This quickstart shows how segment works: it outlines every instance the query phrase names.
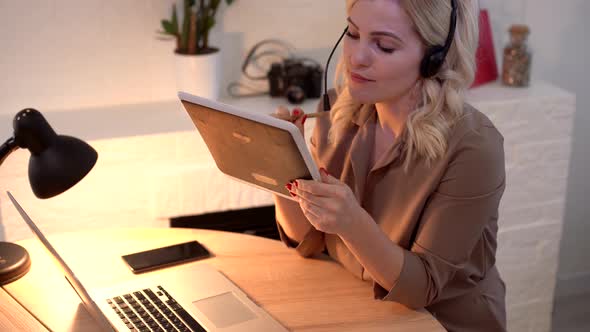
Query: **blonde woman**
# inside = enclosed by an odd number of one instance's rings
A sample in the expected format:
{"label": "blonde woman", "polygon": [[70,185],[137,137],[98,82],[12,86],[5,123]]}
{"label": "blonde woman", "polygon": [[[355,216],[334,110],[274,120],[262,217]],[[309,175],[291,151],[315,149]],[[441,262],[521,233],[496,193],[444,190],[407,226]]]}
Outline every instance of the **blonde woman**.
{"label": "blonde woman", "polygon": [[[275,196],[277,222],[282,240],[306,258],[325,252],[359,278],[373,282],[375,298],[398,302],[412,308],[426,308],[450,331],[505,331],[505,286],[495,265],[498,208],[505,186],[503,137],[486,116],[464,102],[463,93],[473,80],[478,31],[478,8],[476,0],[348,0],[348,26],[338,69],[337,90],[332,96],[333,105],[329,113],[317,119],[311,143],[314,160],[321,168],[322,182],[297,180],[287,185],[296,202]],[[436,45],[441,66],[423,62]],[[301,109],[292,112],[294,123],[301,128],[306,118]]]}

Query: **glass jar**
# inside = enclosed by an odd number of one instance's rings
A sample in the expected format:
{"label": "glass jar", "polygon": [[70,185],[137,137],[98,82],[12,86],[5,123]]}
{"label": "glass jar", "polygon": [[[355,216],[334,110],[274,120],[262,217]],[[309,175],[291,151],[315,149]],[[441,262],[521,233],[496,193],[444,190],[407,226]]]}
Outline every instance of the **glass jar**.
{"label": "glass jar", "polygon": [[528,26],[524,25],[512,25],[509,30],[510,34],[510,42],[504,49],[503,63],[502,78],[502,82],[506,85],[524,87],[529,85],[530,81],[530,76],[532,55],[527,46],[527,38],[530,32]]}

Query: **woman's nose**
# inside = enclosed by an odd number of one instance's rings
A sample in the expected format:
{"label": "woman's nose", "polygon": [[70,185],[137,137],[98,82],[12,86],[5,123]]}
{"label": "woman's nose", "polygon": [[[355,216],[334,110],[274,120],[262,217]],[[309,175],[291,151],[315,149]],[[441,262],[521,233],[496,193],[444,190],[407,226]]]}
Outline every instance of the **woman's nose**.
{"label": "woman's nose", "polygon": [[352,48],[351,51],[350,58],[350,62],[352,66],[358,68],[367,67],[370,65],[371,61],[371,57],[369,49],[361,45],[357,45],[357,46]]}

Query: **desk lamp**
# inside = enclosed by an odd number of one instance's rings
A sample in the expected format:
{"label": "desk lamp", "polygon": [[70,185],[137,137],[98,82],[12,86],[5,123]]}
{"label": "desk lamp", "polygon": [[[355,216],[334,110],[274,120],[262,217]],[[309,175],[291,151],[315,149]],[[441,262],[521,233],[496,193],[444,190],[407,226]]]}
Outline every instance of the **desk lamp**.
{"label": "desk lamp", "polygon": [[[93,168],[98,156],[97,152],[88,144],[76,138],[56,134],[40,112],[34,109],[28,108],[17,113],[13,121],[14,135],[0,146],[0,165],[13,152],[19,148],[27,148],[31,154],[29,161],[28,177],[33,192],[38,198],[45,199],[58,195],[72,187],[78,182]],[[0,286],[18,279],[27,273],[30,267],[30,259],[26,249],[16,244],[5,242],[0,242]]]}

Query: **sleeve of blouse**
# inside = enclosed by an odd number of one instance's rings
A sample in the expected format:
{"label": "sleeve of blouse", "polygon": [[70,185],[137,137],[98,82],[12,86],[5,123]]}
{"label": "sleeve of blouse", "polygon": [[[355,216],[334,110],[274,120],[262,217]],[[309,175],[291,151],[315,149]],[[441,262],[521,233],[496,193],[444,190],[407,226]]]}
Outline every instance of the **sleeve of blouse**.
{"label": "sleeve of blouse", "polygon": [[277,226],[280,238],[282,242],[286,244],[290,248],[294,248],[300,256],[307,258],[319,253],[324,250],[324,233],[316,230],[312,227],[309,232],[305,235],[303,240],[299,243],[289,238],[285,233],[281,225],[277,221]]}
{"label": "sleeve of blouse", "polygon": [[[323,251],[325,243],[324,233],[315,229],[316,228],[311,227],[310,231],[305,235],[303,240],[299,243],[291,239],[287,236],[279,222],[277,220],[277,227],[281,241],[291,248],[295,248],[298,254],[304,257],[310,257]],[[319,162],[318,141],[320,140],[325,123],[321,122],[327,120],[322,118],[316,118],[316,124],[314,128],[312,136],[310,139],[310,151],[313,158],[317,165]],[[321,102],[317,108],[318,113],[321,109]]]}
{"label": "sleeve of blouse", "polygon": [[499,203],[505,188],[505,172],[503,138],[496,128],[489,126],[484,126],[476,132],[472,131],[464,136],[459,147],[453,155],[438,187],[426,203],[414,243],[409,251],[404,251],[404,262],[401,273],[393,287],[388,292],[375,282],[374,286],[375,298],[399,302],[411,308],[423,308],[436,301],[441,291],[458,270],[463,269],[469,261],[474,247],[482,237],[486,225],[497,223]]}

